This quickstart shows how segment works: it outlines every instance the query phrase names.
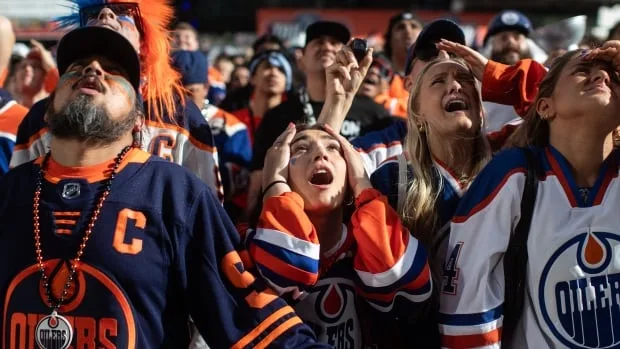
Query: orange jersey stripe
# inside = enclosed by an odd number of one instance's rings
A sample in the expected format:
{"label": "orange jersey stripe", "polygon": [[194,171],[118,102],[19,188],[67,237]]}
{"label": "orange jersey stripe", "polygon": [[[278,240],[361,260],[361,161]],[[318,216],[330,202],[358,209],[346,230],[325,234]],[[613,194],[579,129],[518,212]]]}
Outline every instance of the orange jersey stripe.
{"label": "orange jersey stripe", "polygon": [[232,346],[231,349],[240,349],[245,348],[248,344],[252,342],[258,337],[264,333],[272,324],[279,320],[284,316],[294,311],[290,306],[286,306],[273,313],[260,323],[251,331]]}
{"label": "orange jersey stripe", "polygon": [[497,329],[483,334],[450,336],[444,335],[442,337],[442,347],[457,349],[473,348],[486,346],[498,343],[501,338],[501,329]]}

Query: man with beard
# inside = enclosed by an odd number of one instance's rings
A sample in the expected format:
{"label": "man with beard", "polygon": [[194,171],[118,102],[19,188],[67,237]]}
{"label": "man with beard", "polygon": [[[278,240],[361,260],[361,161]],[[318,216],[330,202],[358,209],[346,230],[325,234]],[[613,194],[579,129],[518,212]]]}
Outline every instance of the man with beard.
{"label": "man with beard", "polygon": [[[304,54],[300,62],[300,67],[306,75],[305,87],[295,96],[289,98],[278,106],[268,111],[264,116],[255,134],[251,169],[250,187],[248,195],[248,210],[252,210],[262,183],[261,176],[264,161],[267,151],[279,135],[285,130],[289,123],[302,123],[314,124],[321,112],[326,96],[326,80],[325,69],[333,64],[337,52],[349,42],[351,36],[349,30],[343,25],[337,22],[319,21],[309,26],[306,31],[306,44],[304,48]],[[385,109],[367,97],[358,96],[353,102],[349,111],[342,125],[341,134],[346,138],[351,139],[364,134],[369,131],[382,129],[391,123],[391,118]]]}
{"label": "man with beard", "polygon": [[248,270],[251,265],[240,248],[239,237],[218,201],[205,184],[187,170],[132,146],[134,127],[144,121],[140,96],[140,64],[136,51],[123,36],[108,28],[88,27],[69,32],[58,44],[59,83],[49,101],[46,117],[51,138],[51,149],[45,156],[17,167],[0,180],[0,297],[4,300],[0,308],[3,347],[53,348],[115,347],[120,348],[186,348],[189,341],[187,318],[189,314],[212,348],[237,347],[320,348],[310,330],[274,292],[260,285]]}
{"label": "man with beard", "polygon": [[[187,168],[208,184],[219,197],[223,196],[218,165],[218,159],[210,128],[195,105],[184,98],[184,91],[180,79],[180,75],[171,65],[169,54],[171,41],[168,26],[174,12],[172,7],[163,0],[72,0],[74,13],[58,19],[60,26],[64,28],[78,26],[100,26],[114,30],[126,37],[140,56],[142,65],[140,90],[144,98],[145,121],[141,126],[141,132],[137,134],[142,148],[153,154],[181,165]],[[44,119],[46,108],[49,102],[46,98],[33,106],[19,128],[15,149],[11,162],[13,167],[43,155],[49,147],[50,138]]]}
{"label": "man with beard", "polygon": [[[527,39],[533,29],[530,21],[523,13],[513,10],[505,10],[492,19],[488,26],[488,31],[484,39],[484,49],[485,55],[494,61],[508,65],[512,65],[522,59],[531,58],[531,54],[528,41]],[[506,124],[517,124],[521,122],[521,119],[512,107],[505,105],[489,102],[483,102],[484,108],[488,117],[485,121],[485,126],[488,132],[496,132],[502,129]]]}

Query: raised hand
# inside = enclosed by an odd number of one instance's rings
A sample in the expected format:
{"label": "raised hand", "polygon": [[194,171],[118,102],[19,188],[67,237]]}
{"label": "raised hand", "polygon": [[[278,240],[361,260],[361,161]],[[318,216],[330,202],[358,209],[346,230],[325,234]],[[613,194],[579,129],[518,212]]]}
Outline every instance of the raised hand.
{"label": "raised hand", "polygon": [[290,144],[296,133],[295,125],[291,123],[284,132],[280,135],[266,153],[263,170],[262,185],[263,190],[271,184],[277,181],[288,182],[288,167],[290,159]]}
{"label": "raised hand", "polygon": [[42,68],[47,72],[51,70],[56,68],[56,63],[50,51],[49,51],[39,42],[33,39],[29,41],[32,45],[31,52],[37,54],[41,59]]}
{"label": "raised hand", "polygon": [[488,59],[478,52],[467,46],[447,40],[443,39],[436,44],[437,50],[443,50],[447,52],[463,58],[470,67],[475,77],[480,81],[482,81],[484,73],[485,68],[488,62]]}
{"label": "raised hand", "polygon": [[620,72],[620,40],[611,40],[606,42],[600,47],[594,49],[583,55],[582,59],[587,60],[600,59],[611,63],[614,67],[615,71]]}
{"label": "raised hand", "polygon": [[367,175],[360,155],[354,148],[348,140],[341,136],[328,125],[325,125],[324,128],[330,135],[337,139],[343,152],[343,156],[347,164],[347,173],[349,184],[356,199],[362,191],[372,187],[371,183]]}
{"label": "raised hand", "polygon": [[326,69],[326,90],[327,94],[335,97],[348,98],[354,96],[357,92],[363,81],[369,68],[372,63],[372,48],[368,50],[361,62],[357,61],[351,49],[346,44],[336,55],[335,62]]}

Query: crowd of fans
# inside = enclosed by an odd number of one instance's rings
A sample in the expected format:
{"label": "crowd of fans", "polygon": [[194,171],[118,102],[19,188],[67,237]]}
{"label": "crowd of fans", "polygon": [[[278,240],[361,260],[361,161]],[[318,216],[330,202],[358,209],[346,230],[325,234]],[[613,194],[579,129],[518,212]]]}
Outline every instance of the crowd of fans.
{"label": "crowd of fans", "polygon": [[[549,52],[537,63],[532,54],[534,24],[520,11],[504,10],[491,20],[480,51],[469,48],[459,24],[445,18],[423,23],[410,12],[398,13],[387,24],[384,47],[371,44],[365,56],[358,60],[348,46],[353,36],[341,22],[319,21],[307,26],[305,47],[286,47],[278,37],[267,33],[254,41],[251,57],[220,55],[210,63],[198,44],[198,33],[189,23],[178,23],[168,31],[171,9],[155,0],[78,7],[76,16],[59,19],[64,25],[82,27],[69,32],[54,54],[37,41],[16,45],[10,22],[0,17],[0,168],[4,177],[0,189],[0,253],[9,254],[10,233],[22,202],[15,188],[33,186],[35,214],[22,219],[39,231],[39,195],[57,184],[58,204],[46,195],[52,216],[76,211],[87,217],[90,206],[61,209],[81,192],[96,193],[88,167],[110,160],[114,166],[91,222],[84,221],[85,237],[59,288],[49,287],[37,237],[36,258],[49,299],[61,292],[51,317],[70,327],[79,325],[57,313],[72,313],[62,303],[76,274],[81,253],[96,254],[85,247],[101,209],[119,177],[137,186],[108,200],[123,208],[125,230],[130,219],[143,229],[152,219],[158,222],[149,257],[156,260],[162,247],[164,261],[138,261],[140,269],[168,263],[155,292],[142,281],[135,292],[128,291],[141,277],[125,278],[119,260],[108,268],[139,314],[138,346],[182,347],[249,347],[422,348],[597,348],[618,346],[617,323],[620,319],[620,231],[617,132],[620,122],[620,25],[613,26],[606,41],[587,35],[579,43]],[[0,295],[7,297],[4,312],[13,311],[14,274],[29,265],[26,259],[0,278]],[[136,240],[117,238],[120,222],[111,227],[116,252],[137,255],[143,248]],[[88,27],[105,27],[104,33],[82,31],[81,38],[110,38],[117,46],[80,45],[77,33]],[[78,98],[66,91],[72,89],[90,96],[104,95],[108,113],[89,112],[88,105],[97,98]],[[148,170],[134,147],[187,168],[187,173],[158,159]],[[193,299],[212,297],[210,301],[169,302],[179,309],[150,304],[183,294]],[[3,343],[14,343],[13,317],[4,317]],[[164,317],[191,323],[194,333],[178,341],[182,326],[169,323]],[[87,165],[69,160],[89,149],[101,151]],[[73,234],[64,219],[55,221],[48,234]],[[56,258],[68,258],[60,247],[54,242]],[[88,335],[76,330],[77,344]],[[83,175],[86,184],[68,183]],[[137,211],[153,204],[146,217]],[[38,337],[43,320],[35,324]]]}

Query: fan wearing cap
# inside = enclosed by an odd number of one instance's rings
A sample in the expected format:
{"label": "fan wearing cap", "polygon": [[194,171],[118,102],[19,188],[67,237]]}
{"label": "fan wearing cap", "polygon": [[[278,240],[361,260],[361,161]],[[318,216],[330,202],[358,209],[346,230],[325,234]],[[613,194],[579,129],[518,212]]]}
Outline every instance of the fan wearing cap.
{"label": "fan wearing cap", "polygon": [[395,72],[402,74],[406,68],[406,62],[408,50],[418,37],[423,27],[421,22],[415,18],[413,14],[409,12],[405,12],[395,15],[390,19],[387,31],[385,35],[385,42],[384,54],[390,59]]}
{"label": "fan wearing cap", "polygon": [[220,170],[224,191],[224,206],[230,217],[235,222],[241,221],[245,207],[248,179],[247,169],[251,160],[251,143],[246,125],[233,115],[209,103],[206,97],[208,89],[207,72],[207,60],[204,54],[198,51],[177,51],[172,54],[173,65],[182,75],[182,82],[188,92],[188,96],[201,110],[202,114],[211,127],[220,162]]}
{"label": "fan wearing cap", "polygon": [[[123,35],[132,45],[141,58],[140,92],[143,97],[146,117],[141,127],[141,147],[154,154],[186,167],[212,187],[214,193],[219,196],[223,196],[217,165],[217,155],[210,128],[194,104],[185,100],[183,87],[180,80],[180,74],[170,65],[170,34],[168,29],[174,10],[165,0],[70,0],[71,14],[57,19],[60,28],[84,27],[92,26],[109,28]],[[47,100],[43,100],[33,106],[19,128],[15,150],[10,164],[13,167],[43,155],[43,151],[49,147],[49,138],[44,118]]]}
{"label": "fan wearing cap", "polygon": [[[275,293],[258,282],[249,271],[252,266],[238,253],[243,248],[238,235],[219,202],[207,186],[188,170],[134,147],[134,129],[143,119],[140,91],[140,65],[137,52],[123,36],[108,28],[88,27],[69,32],[60,41],[58,51],[59,84],[49,100],[47,117],[51,148],[45,156],[15,168],[0,181],[0,295],[3,299],[0,326],[8,330],[2,334],[3,347],[16,342],[25,347],[52,348],[84,347],[149,348],[187,348],[189,342],[188,319],[189,315],[212,348],[244,347],[321,348],[311,331]],[[25,326],[28,318],[30,331],[14,330]]]}
{"label": "fan wearing cap", "polygon": [[[250,210],[260,188],[260,172],[263,168],[264,160],[267,150],[275,140],[286,128],[290,122],[297,123],[303,122],[314,124],[320,113],[326,97],[326,68],[333,64],[337,53],[350,39],[350,31],[343,25],[336,22],[318,21],[309,26],[306,31],[306,43],[303,56],[300,62],[300,68],[306,75],[305,86],[299,91],[298,96],[291,97],[265,114],[256,132],[253,150],[252,170],[248,208]],[[343,136],[350,139],[364,134],[369,131],[381,129],[393,121],[384,108],[367,97],[357,96],[352,102],[351,108],[343,122],[344,126],[340,129]]]}
{"label": "fan wearing cap", "polygon": [[526,58],[531,58],[531,54],[527,40],[533,28],[531,22],[523,13],[513,10],[506,10],[494,17],[489,23],[487,32],[484,39],[484,46],[488,57],[493,60],[501,63],[510,65],[515,64],[518,60]]}
{"label": "fan wearing cap", "polygon": [[[466,46],[464,33],[455,22],[445,19],[439,19],[426,25],[415,44],[411,48],[407,63],[407,77],[405,81],[407,88],[411,90],[421,71],[432,61],[437,58],[445,59],[457,54],[463,55],[474,54],[481,59],[479,70],[477,77],[482,79],[482,99],[503,104],[514,113],[515,108],[521,115],[530,107],[537,90],[537,85],[545,73],[545,67],[529,59],[525,60],[514,66],[508,66],[487,59]],[[407,133],[407,125],[405,121],[397,121],[392,125],[380,131],[372,132],[351,141],[361,154],[368,174],[372,174],[383,161],[402,153],[404,140]],[[339,95],[332,92],[327,95],[325,107],[319,118],[319,123],[326,123],[336,130],[340,127],[343,117],[348,111],[346,102],[340,100]],[[500,149],[506,139],[514,129],[514,125],[503,125],[494,132],[490,132],[488,126],[486,130],[494,150]],[[498,115],[486,112],[489,117],[485,122],[492,122],[497,119]],[[444,44],[442,40],[449,40],[450,45]],[[459,49],[449,48],[459,46]]]}
{"label": "fan wearing cap", "polygon": [[421,22],[415,18],[413,14],[409,12],[403,12],[391,17],[385,37],[385,47],[384,52],[391,62],[395,73],[390,82],[390,87],[388,93],[389,97],[398,100],[400,104],[406,104],[409,96],[408,92],[404,85],[403,73],[406,69],[407,63],[408,51],[419,35],[423,27]]}
{"label": "fan wearing cap", "polygon": [[249,64],[250,76],[250,84],[252,88],[252,93],[249,100],[248,107],[233,112],[247,127],[252,142],[254,141],[254,137],[264,115],[267,111],[281,104],[286,98],[286,93],[291,89],[292,79],[292,68],[285,56],[279,51],[265,51],[254,56]]}

